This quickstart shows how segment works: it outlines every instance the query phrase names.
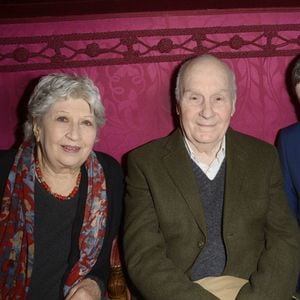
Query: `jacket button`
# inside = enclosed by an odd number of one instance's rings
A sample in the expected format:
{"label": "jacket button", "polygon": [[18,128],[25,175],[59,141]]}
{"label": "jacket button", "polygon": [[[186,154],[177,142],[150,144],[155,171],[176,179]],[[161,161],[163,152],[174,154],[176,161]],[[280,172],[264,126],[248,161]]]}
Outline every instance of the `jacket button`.
{"label": "jacket button", "polygon": [[204,246],[204,242],[203,241],[199,241],[201,242],[198,242],[198,247],[201,248]]}

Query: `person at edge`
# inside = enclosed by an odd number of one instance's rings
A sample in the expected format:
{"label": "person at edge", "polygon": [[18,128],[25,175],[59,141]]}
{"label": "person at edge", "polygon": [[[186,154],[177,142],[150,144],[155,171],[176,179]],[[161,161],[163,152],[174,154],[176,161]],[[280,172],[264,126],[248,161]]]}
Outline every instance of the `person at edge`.
{"label": "person at edge", "polygon": [[[288,197],[288,202],[293,214],[296,218],[299,226],[300,226],[300,123],[298,122],[280,130],[277,141],[277,146],[279,153],[280,160],[283,173],[284,181],[284,187]],[[300,56],[295,58],[291,74],[291,80],[293,91],[300,102]],[[300,299],[300,268],[299,270],[299,277],[297,287],[298,298]]]}

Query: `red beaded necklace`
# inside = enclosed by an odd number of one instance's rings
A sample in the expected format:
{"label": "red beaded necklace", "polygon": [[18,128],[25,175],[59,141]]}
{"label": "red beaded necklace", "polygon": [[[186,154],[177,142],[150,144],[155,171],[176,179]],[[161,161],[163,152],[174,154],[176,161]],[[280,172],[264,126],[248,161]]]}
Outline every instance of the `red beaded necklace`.
{"label": "red beaded necklace", "polygon": [[36,176],[38,180],[41,184],[45,190],[58,200],[65,201],[69,199],[74,197],[77,193],[78,191],[81,178],[81,173],[80,171],[77,177],[76,182],[76,183],[73,189],[69,195],[68,196],[64,196],[56,193],[51,192],[51,190],[49,186],[44,179],[40,168],[39,163],[36,159],[35,161],[35,166]]}

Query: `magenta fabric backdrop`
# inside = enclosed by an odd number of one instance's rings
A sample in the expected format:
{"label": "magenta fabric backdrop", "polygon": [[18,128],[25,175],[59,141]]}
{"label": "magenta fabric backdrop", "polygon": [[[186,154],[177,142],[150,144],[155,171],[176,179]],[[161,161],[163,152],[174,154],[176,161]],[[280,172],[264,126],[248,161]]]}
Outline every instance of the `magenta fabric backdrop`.
{"label": "magenta fabric backdrop", "polygon": [[8,20],[0,22],[0,148],[10,148],[15,142],[15,131],[21,115],[25,113],[24,107],[29,83],[40,76],[55,72],[75,73],[88,76],[93,79],[100,90],[106,110],[107,120],[106,124],[99,134],[99,139],[94,148],[109,153],[119,160],[130,150],[153,139],[166,135],[174,128],[171,99],[173,85],[171,80],[180,61],[194,55],[205,53],[212,53],[228,62],[236,72],[238,85],[238,98],[237,109],[232,121],[233,128],[273,143],[279,129],[297,121],[295,110],[287,91],[285,83],[285,72],[290,62],[300,51],[300,8],[295,9],[243,10],[213,10],[186,12],[170,12],[135,14],[99,15],[84,17],[50,18],[23,20]]}

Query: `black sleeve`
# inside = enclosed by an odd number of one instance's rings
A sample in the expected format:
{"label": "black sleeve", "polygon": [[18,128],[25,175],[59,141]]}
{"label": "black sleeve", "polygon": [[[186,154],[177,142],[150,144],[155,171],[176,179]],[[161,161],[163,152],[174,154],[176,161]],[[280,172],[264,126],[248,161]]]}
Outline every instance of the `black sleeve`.
{"label": "black sleeve", "polygon": [[97,156],[99,161],[103,168],[105,176],[107,192],[108,203],[109,203],[107,224],[105,237],[103,245],[99,256],[96,263],[91,271],[87,276],[97,281],[100,286],[102,294],[106,293],[107,285],[108,281],[111,270],[110,261],[110,256],[112,244],[113,239],[118,235],[119,231],[120,223],[122,215],[123,199],[124,184],[123,177],[123,173],[120,165],[115,159],[108,155],[103,153],[97,153]]}
{"label": "black sleeve", "polygon": [[16,150],[0,150],[0,209],[1,207],[2,198],[4,191],[5,187],[9,173],[13,163],[16,152]]}

